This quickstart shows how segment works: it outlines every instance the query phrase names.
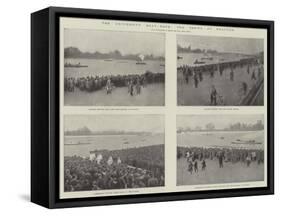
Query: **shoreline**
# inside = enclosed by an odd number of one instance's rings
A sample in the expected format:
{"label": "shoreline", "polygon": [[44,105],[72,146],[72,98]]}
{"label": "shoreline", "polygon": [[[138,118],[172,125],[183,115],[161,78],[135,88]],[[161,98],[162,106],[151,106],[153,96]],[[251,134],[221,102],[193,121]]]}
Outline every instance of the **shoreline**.
{"label": "shoreline", "polygon": [[[113,89],[111,94],[106,94],[106,90],[104,89],[98,91],[92,92],[81,91],[78,89],[73,92],[64,92],[64,105],[67,106],[165,106],[165,83],[154,83],[152,84],[147,84],[147,86],[141,89],[141,94],[134,94],[132,97],[128,92],[128,87],[118,87]],[[151,94],[152,91],[156,94]]]}

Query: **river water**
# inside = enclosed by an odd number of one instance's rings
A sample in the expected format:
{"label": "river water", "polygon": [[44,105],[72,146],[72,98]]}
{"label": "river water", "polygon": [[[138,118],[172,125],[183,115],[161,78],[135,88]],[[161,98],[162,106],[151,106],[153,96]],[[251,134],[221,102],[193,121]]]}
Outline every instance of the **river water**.
{"label": "river water", "polygon": [[125,135],[103,135],[81,136],[64,136],[64,156],[71,156],[75,155],[80,156],[89,156],[89,151],[102,150],[112,150],[132,148],[149,146],[153,145],[164,144],[164,134],[147,134],[129,135],[123,134]]}
{"label": "river water", "polygon": [[[264,131],[218,131],[214,132],[188,132],[177,134],[177,138],[178,146],[187,147],[206,147],[204,148],[213,147],[220,147],[233,148],[256,149],[264,149]],[[231,142],[237,142],[237,140],[249,141],[250,140],[255,140],[256,143],[262,143],[260,144],[234,144]]]}
{"label": "river water", "polygon": [[65,77],[80,77],[95,76],[118,75],[138,74],[142,74],[146,72],[146,71],[150,71],[156,73],[165,73],[164,61],[158,61],[144,60],[145,64],[136,64],[137,62],[133,60],[116,60],[108,61],[96,59],[73,59],[67,58],[69,59],[65,59],[65,63],[76,64],[80,63],[82,65],[86,65],[89,67],[82,67],[78,68],[70,67],[65,67]]}
{"label": "river water", "polygon": [[[178,59],[177,63],[178,67],[184,65],[194,66],[211,64],[218,63],[233,61],[238,61],[241,59],[249,57],[249,56],[241,54],[231,53],[217,54],[213,54],[195,53],[179,53],[178,56],[182,57],[182,59]],[[193,63],[197,60],[199,61],[206,62],[203,64],[195,64]],[[208,59],[208,58],[212,58],[213,59]]]}

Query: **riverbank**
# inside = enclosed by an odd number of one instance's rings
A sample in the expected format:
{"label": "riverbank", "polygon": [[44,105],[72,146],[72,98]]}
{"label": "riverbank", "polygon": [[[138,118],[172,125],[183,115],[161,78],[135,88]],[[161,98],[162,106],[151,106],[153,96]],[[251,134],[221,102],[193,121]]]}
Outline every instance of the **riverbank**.
{"label": "riverbank", "polygon": [[[258,66],[252,66],[249,73],[247,73],[248,66],[244,66],[233,69],[233,79],[231,79],[231,69],[229,68],[224,70],[222,74],[219,73],[219,71],[213,71],[213,78],[209,72],[204,73],[201,82],[200,81],[196,87],[194,80],[191,76],[187,83],[183,72],[178,71],[178,87],[177,91],[178,97],[178,105],[193,106],[210,106],[210,92],[213,86],[215,87],[218,94],[218,105],[232,106],[245,105],[249,105],[243,102],[243,98],[254,88],[257,83],[260,83],[259,79],[256,80],[252,79],[252,75],[253,71],[258,71]],[[247,83],[247,90],[245,95],[243,94],[242,89],[242,83]],[[262,105],[263,100],[260,100],[258,105]]]}
{"label": "riverbank", "polygon": [[263,181],[264,177],[264,163],[259,164],[253,161],[249,167],[247,167],[246,163],[239,162],[237,163],[233,163],[229,162],[225,163],[223,168],[219,168],[219,163],[217,159],[211,160],[206,158],[206,166],[207,166],[205,171],[201,171],[201,162],[198,163],[199,172],[191,174],[188,171],[188,164],[185,158],[181,158],[177,160],[177,185],[189,185],[210,184],[233,183],[241,182],[258,181]]}
{"label": "riverbank", "polygon": [[165,92],[164,83],[159,83],[155,84],[148,84],[145,88],[141,88],[141,92],[139,95],[135,95],[131,96],[128,92],[128,87],[122,87],[114,88],[111,94],[106,94],[105,89],[93,92],[80,91],[79,89],[75,89],[75,91],[71,92],[64,92],[64,102],[67,107],[68,105],[75,106],[132,106],[163,106],[165,102]]}

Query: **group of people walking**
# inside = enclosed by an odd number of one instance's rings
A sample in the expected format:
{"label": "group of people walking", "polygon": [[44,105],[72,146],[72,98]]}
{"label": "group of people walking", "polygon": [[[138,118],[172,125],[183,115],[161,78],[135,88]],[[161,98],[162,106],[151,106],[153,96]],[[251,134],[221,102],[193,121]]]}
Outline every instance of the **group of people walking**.
{"label": "group of people walking", "polygon": [[224,163],[240,163],[245,164],[249,168],[252,162],[257,162],[258,165],[264,162],[264,151],[262,150],[239,149],[233,148],[212,148],[190,147],[178,147],[177,157],[178,159],[185,158],[187,163],[187,170],[190,174],[197,173],[199,170],[204,171],[207,169],[207,161],[209,160],[213,161],[217,161],[219,168],[224,168]]}
{"label": "group of people walking", "polygon": [[[227,69],[229,72],[229,80],[234,83],[235,77],[235,69],[239,67],[241,68],[246,68],[245,72],[251,76],[251,80],[255,81],[262,78],[263,70],[263,66],[258,59],[254,58],[248,58],[250,59],[245,59],[238,61],[230,62],[226,62],[196,66],[183,65],[178,68],[179,79],[181,79],[180,82],[185,83],[187,86],[190,82],[190,80],[193,80],[194,88],[198,88],[200,83],[204,80],[205,75],[209,74],[210,78],[214,78],[217,71],[221,77]],[[225,101],[224,99],[223,92],[218,92],[216,84],[212,84],[210,91],[210,98],[209,105],[225,105]],[[242,81],[239,90],[238,88],[239,93],[241,92],[245,96],[249,89],[248,82]]]}
{"label": "group of people walking", "polygon": [[155,73],[148,71],[146,73],[139,75],[139,74],[108,76],[98,76],[76,77],[78,78],[70,77],[64,77],[64,90],[67,92],[73,92],[77,89],[81,91],[92,92],[100,90],[105,89],[106,93],[110,94],[114,88],[121,87],[127,87],[130,95],[141,94],[141,87],[145,87],[147,84],[158,83],[164,83],[165,77],[164,73]]}

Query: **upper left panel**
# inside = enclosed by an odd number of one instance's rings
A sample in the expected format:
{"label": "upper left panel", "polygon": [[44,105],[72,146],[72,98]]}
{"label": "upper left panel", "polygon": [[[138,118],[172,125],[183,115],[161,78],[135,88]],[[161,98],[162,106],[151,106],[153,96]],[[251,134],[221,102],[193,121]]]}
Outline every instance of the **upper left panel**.
{"label": "upper left panel", "polygon": [[64,40],[63,44],[64,50],[64,105],[67,106],[165,106],[165,34],[159,33],[118,31],[64,28]]}

